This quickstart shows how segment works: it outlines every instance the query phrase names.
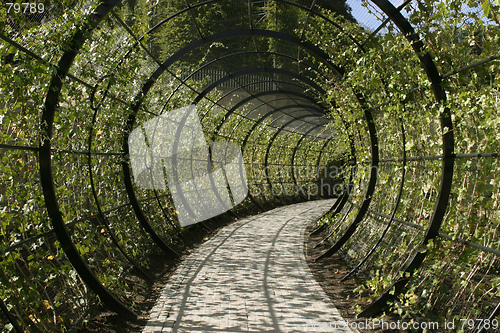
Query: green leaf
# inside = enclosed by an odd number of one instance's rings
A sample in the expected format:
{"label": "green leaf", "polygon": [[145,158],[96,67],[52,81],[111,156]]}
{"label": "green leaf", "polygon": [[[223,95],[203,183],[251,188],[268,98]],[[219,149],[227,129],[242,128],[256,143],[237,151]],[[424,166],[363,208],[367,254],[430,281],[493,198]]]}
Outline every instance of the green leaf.
{"label": "green leaf", "polygon": [[484,11],[483,17],[487,17],[489,15],[490,11],[491,7],[490,9],[490,4],[489,0],[485,0],[482,5],[482,7]]}

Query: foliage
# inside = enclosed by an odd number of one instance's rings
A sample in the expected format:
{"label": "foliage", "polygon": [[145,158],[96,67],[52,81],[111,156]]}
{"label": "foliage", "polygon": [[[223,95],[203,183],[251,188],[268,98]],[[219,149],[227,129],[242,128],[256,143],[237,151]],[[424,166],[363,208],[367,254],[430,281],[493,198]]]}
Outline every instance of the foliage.
{"label": "foliage", "polygon": [[[497,175],[499,170],[496,158],[463,157],[456,162],[451,198],[441,230],[448,238],[438,238],[425,249],[418,249],[434,210],[435,201],[440,190],[441,162],[423,158],[408,161],[401,200],[396,211],[396,218],[381,245],[362,268],[368,279],[358,288],[362,304],[367,304],[392,284],[413,253],[420,251],[429,253],[421,269],[412,276],[407,293],[399,300],[412,311],[424,317],[439,320],[446,318],[488,318],[496,305],[498,282],[494,277],[498,269],[497,257],[461,241],[467,241],[497,249],[499,223],[497,216],[498,207]],[[391,159],[378,168],[377,188],[371,203],[369,212],[347,246],[344,253],[356,263],[363,259],[387,225],[388,218],[381,218],[380,213],[390,216],[394,208],[402,173],[401,156],[404,149],[409,157],[438,156],[442,154],[441,133],[439,118],[445,106],[435,102],[426,74],[408,41],[392,26],[388,26],[385,32],[373,38],[364,51],[354,48],[349,61],[343,61],[348,75],[330,91],[329,98],[337,103],[338,107],[332,115],[343,114],[352,125],[350,129],[360,129],[362,115],[355,110],[363,108],[350,91],[361,91],[374,114],[381,157]],[[479,1],[450,1],[418,1],[408,6],[409,20],[417,29],[425,48],[432,56],[440,74],[451,73],[442,83],[448,98],[446,105],[452,112],[455,152],[465,154],[498,153],[498,120],[499,101],[498,62],[494,60],[481,64],[481,60],[498,55],[500,31],[496,22],[496,4],[487,1],[488,10],[483,13]],[[353,133],[358,161],[369,161],[368,140]],[[341,228],[331,219],[331,230],[335,230],[332,241],[341,235],[356,215],[351,212]],[[316,37],[312,32],[309,38],[323,41],[335,33],[323,25]],[[363,198],[355,194],[348,205],[359,206]],[[356,175],[362,187],[367,182],[366,171]],[[399,121],[401,117],[407,137],[403,143]],[[335,46],[327,45],[328,54],[336,53]],[[461,69],[476,62],[470,69]],[[342,214],[348,214],[349,210],[344,209]]]}
{"label": "foliage", "polygon": [[[209,91],[197,106],[207,141],[232,141],[242,148],[251,196],[234,212],[249,211],[321,196],[317,190],[319,166],[335,167],[341,172],[325,178],[335,182],[352,182],[349,201],[339,215],[325,218],[335,240],[347,229],[364,203],[374,149],[366,121],[368,113],[373,116],[380,154],[377,183],[368,212],[344,252],[355,263],[362,260],[387,226],[387,217],[395,211],[395,219],[379,248],[361,268],[368,278],[358,289],[365,304],[382,293],[399,275],[409,257],[418,251],[428,254],[423,266],[413,275],[401,302],[419,315],[432,318],[437,312],[448,318],[484,318],[490,315],[499,295],[499,267],[496,255],[471,246],[471,242],[498,250],[500,167],[496,157],[465,156],[457,158],[450,203],[440,232],[450,236],[438,238],[419,249],[440,192],[442,133],[453,130],[457,154],[498,153],[500,138],[498,133],[500,92],[498,60],[492,60],[468,69],[462,67],[499,55],[498,1],[457,1],[420,0],[408,3],[407,15],[442,76],[447,102],[437,103],[419,55],[405,36],[391,23],[377,35],[357,24],[344,1],[317,1],[315,8],[331,21],[310,14],[303,8],[310,2],[299,0],[296,6],[280,1],[208,1],[195,6],[191,1],[162,1],[131,0],[123,2],[92,32],[74,60],[59,97],[52,138],[52,174],[60,211],[79,253],[106,288],[130,306],[135,307],[129,296],[135,285],[125,279],[131,267],[128,257],[146,268],[154,243],[140,226],[124,184],[123,164],[129,160],[123,151],[127,122],[134,112],[135,126],[163,113],[193,103],[197,96],[222,74],[257,68],[290,70],[315,83],[306,83],[277,72],[244,76]],[[70,39],[100,2],[60,1],[50,16],[35,20],[23,16],[13,17],[2,7],[0,18],[11,23],[0,27],[0,33],[7,38],[0,40],[0,144],[1,253],[0,296],[12,313],[27,330],[67,331],[97,300],[74,270],[54,234],[47,212],[38,173],[38,146],[46,133],[41,133],[41,118],[50,81]],[[293,111],[272,114],[273,102],[263,97],[234,109],[234,105],[259,89],[257,84],[239,87],[245,79],[276,84],[307,96],[322,96],[316,104],[276,93],[269,98],[288,98],[285,103],[305,103],[328,110],[329,125],[315,132],[312,123],[320,118],[294,123]],[[180,249],[183,245],[170,192],[133,188],[147,221],[166,243]],[[161,64],[194,40],[240,28],[268,29],[304,40],[321,49],[329,57],[323,58],[310,49],[283,39],[263,36],[229,36],[196,47],[171,64]],[[452,111],[453,129],[440,128],[440,118],[446,106]],[[144,96],[141,90],[155,70],[164,70]],[[405,170],[401,201],[396,202]],[[314,84],[321,86],[325,93],[315,91]],[[404,168],[403,151],[409,158]]]}

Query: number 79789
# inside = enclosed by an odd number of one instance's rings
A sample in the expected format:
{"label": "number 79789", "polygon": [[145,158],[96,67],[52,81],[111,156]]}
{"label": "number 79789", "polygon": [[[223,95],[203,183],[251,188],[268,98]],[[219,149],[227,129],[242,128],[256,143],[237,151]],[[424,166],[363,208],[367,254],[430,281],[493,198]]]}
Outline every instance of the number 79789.
{"label": "number 79789", "polygon": [[43,13],[45,9],[43,3],[39,3],[33,2],[35,3],[6,3],[7,9],[7,13],[12,13],[10,12],[19,13],[24,13],[28,14],[29,13],[33,14],[38,13]]}

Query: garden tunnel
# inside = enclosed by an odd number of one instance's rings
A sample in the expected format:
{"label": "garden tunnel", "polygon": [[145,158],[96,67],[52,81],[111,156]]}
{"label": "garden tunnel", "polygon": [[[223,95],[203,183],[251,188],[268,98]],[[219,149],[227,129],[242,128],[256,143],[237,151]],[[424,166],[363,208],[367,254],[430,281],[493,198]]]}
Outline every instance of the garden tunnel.
{"label": "garden tunnel", "polygon": [[[362,280],[359,289],[362,316],[375,316],[391,307],[423,318],[484,320],[489,325],[476,325],[468,331],[485,331],[497,321],[500,307],[499,166],[499,42],[498,1],[371,0],[324,1],[316,0],[153,0],[106,1],[44,0],[26,5],[2,2],[0,35],[1,119],[1,270],[0,301],[3,331],[60,331],[77,327],[98,302],[126,318],[137,315],[128,294],[136,286],[127,277],[133,274],[146,284],[152,252],[175,258],[184,245],[186,229],[203,226],[205,222],[180,227],[180,208],[171,187],[140,186],[131,161],[130,137],[135,129],[150,146],[147,122],[190,107],[207,143],[229,142],[241,152],[245,199],[237,203],[233,189],[224,183],[220,189],[231,192],[229,205],[210,218],[247,216],[293,202],[338,197],[334,205],[317,226],[332,247],[316,260],[337,253],[345,257]],[[192,158],[182,166],[188,170],[196,164]]]}

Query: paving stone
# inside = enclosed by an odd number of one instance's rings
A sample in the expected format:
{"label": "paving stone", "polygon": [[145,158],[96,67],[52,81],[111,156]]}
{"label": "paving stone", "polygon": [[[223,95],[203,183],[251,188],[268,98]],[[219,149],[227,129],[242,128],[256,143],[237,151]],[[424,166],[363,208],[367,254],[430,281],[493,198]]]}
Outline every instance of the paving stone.
{"label": "paving stone", "polygon": [[[333,205],[334,200],[322,200],[303,203],[282,207],[248,218],[237,221],[221,230],[214,236],[198,248],[182,262],[169,280],[156,304],[150,312],[150,318],[143,333],[160,332],[164,333],[178,332],[323,332],[325,327],[332,326],[343,327],[347,326],[341,315],[315,280],[307,265],[304,255],[304,230],[309,223],[316,219]],[[348,328],[336,332],[352,332]]]}

